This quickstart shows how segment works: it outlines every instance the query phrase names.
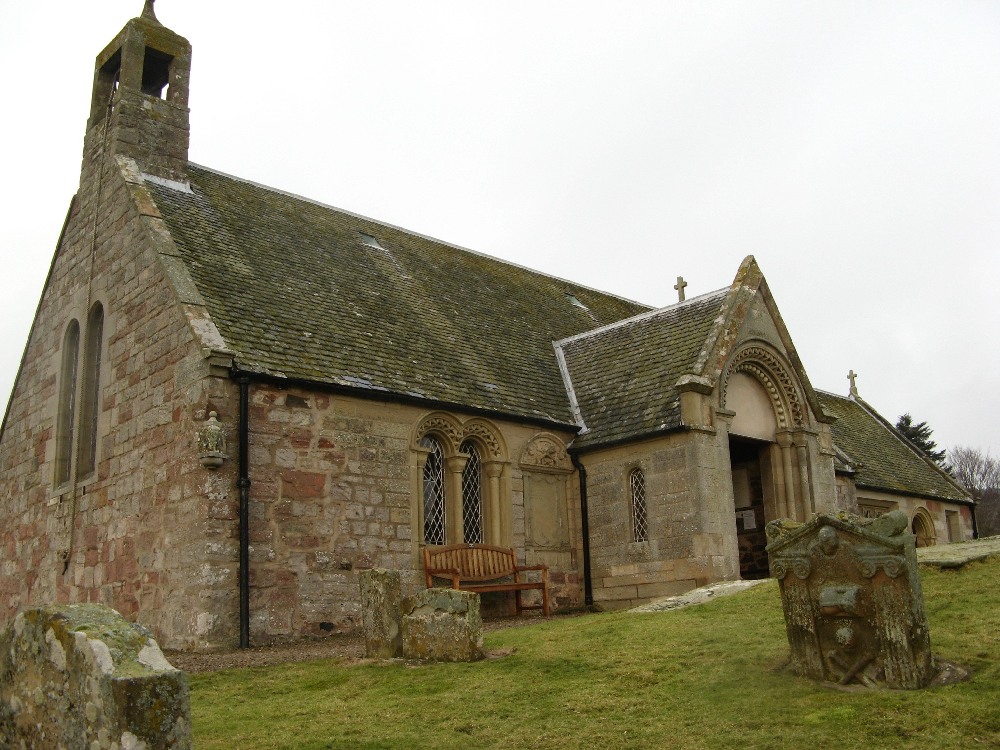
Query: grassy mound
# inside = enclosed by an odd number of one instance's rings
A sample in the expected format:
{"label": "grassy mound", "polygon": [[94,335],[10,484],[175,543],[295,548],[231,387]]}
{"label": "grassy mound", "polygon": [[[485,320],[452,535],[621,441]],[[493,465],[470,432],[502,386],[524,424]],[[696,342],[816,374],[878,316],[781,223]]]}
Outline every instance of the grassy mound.
{"label": "grassy mound", "polygon": [[778,591],[773,582],[732,597],[673,612],[653,614],[599,614],[497,632],[487,637],[486,649],[515,649],[509,657],[470,664],[405,665],[400,663],[349,665],[320,661],[192,676],[191,693],[194,735],[197,748],[295,749],[456,748],[725,748],[945,748],[1000,747],[1000,557],[953,570],[921,569],[934,654],[973,670],[968,682],[922,691],[838,692],[782,672],[788,650]]}

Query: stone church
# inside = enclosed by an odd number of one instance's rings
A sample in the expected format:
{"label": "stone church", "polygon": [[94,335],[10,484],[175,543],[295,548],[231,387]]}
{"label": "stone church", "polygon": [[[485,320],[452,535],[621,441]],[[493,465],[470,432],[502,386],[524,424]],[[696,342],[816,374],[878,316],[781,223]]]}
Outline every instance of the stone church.
{"label": "stone church", "polygon": [[[905,510],[922,544],[969,538],[975,524],[971,497],[911,446],[857,394],[838,397],[812,388],[758,263],[748,256],[730,284],[712,293],[655,309],[188,162],[191,46],[157,21],[150,2],[97,57],[79,188],[68,210],[0,434],[0,621],[33,602],[100,601],[149,626],[166,648],[206,649],[342,631],[359,623],[359,569],[397,568],[410,591],[422,585],[419,550],[430,543],[480,542],[513,547],[524,562],[548,564],[556,606],[621,608],[711,582],[767,575],[763,526],[776,517],[805,520],[816,512]],[[501,611],[507,602],[499,595],[484,605]]]}

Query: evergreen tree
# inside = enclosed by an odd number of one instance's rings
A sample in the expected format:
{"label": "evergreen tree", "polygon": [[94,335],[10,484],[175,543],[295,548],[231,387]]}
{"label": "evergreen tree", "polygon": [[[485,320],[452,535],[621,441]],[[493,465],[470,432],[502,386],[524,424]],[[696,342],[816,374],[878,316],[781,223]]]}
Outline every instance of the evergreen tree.
{"label": "evergreen tree", "polygon": [[896,423],[896,428],[911,442],[924,452],[927,456],[940,465],[944,466],[943,462],[946,456],[946,450],[936,450],[936,442],[931,440],[932,430],[925,421],[914,424],[910,414],[906,413],[899,417]]}

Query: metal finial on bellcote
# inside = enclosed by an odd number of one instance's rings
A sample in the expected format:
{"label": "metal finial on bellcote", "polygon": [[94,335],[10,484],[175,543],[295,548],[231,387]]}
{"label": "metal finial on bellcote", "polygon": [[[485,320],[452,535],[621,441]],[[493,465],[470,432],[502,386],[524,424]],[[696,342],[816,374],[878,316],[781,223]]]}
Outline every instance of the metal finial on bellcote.
{"label": "metal finial on bellcote", "polygon": [[155,15],[154,8],[154,4],[155,0],[145,0],[144,7],[142,11],[141,16],[155,21],[157,20]]}

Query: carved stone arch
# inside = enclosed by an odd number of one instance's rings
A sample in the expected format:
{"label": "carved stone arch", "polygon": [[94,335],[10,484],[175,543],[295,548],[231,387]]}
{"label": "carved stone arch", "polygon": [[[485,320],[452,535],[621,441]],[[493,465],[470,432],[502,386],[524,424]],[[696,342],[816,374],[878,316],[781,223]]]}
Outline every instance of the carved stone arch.
{"label": "carved stone arch", "polygon": [[479,418],[473,418],[465,423],[462,427],[462,440],[473,439],[484,448],[489,460],[501,461],[506,460],[508,454],[506,444],[499,430],[487,420]]}
{"label": "carved stone arch", "polygon": [[457,454],[463,435],[462,425],[453,417],[445,412],[433,412],[422,418],[414,431],[412,444],[413,448],[419,448],[420,439],[429,434],[433,434],[442,444],[442,448],[446,456],[453,456]]}
{"label": "carved stone arch", "polygon": [[574,468],[563,441],[557,436],[551,433],[543,432],[535,435],[527,444],[521,454],[519,463],[522,470],[553,473],[571,473]]}
{"label": "carved stone arch", "polygon": [[733,355],[726,367],[720,390],[720,405],[725,408],[729,379],[735,373],[744,373],[754,378],[762,385],[771,401],[779,430],[806,427],[806,414],[796,381],[791,373],[791,369],[779,355],[758,341],[743,347]]}
{"label": "carved stone arch", "polygon": [[933,519],[930,514],[923,506],[915,508],[910,524],[911,530],[915,538],[915,545],[918,547],[935,546],[936,542],[936,533]]}

